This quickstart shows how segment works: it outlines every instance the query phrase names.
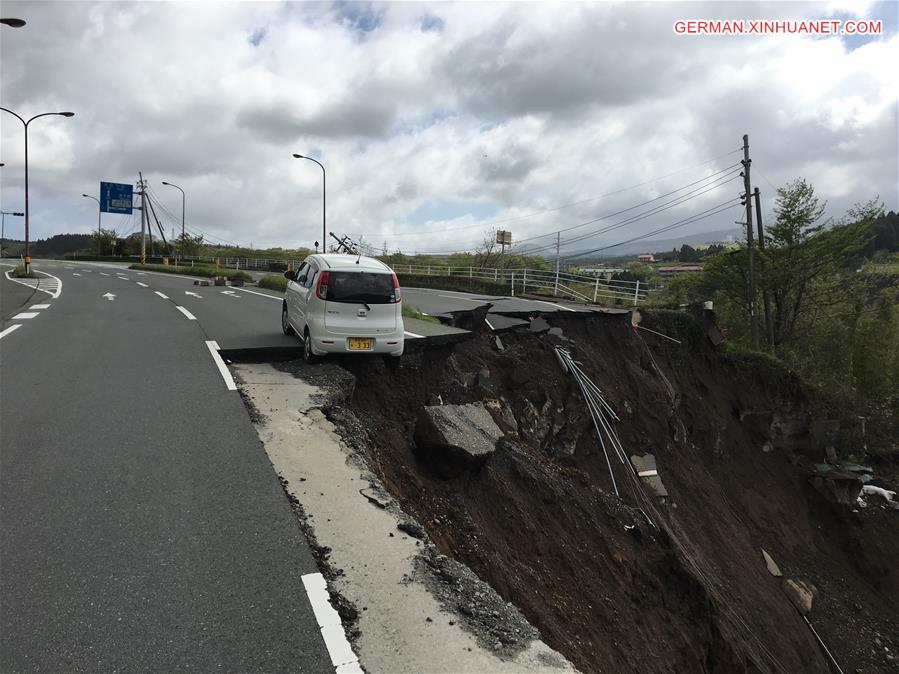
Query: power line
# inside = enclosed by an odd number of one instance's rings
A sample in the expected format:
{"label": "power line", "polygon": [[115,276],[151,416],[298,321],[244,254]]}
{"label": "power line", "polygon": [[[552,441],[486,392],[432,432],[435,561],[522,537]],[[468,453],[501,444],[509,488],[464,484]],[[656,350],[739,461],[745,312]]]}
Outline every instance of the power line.
{"label": "power line", "polygon": [[623,245],[648,238],[657,234],[672,230],[713,216],[731,209],[738,205],[739,196],[714,206],[700,213],[685,219],[636,237],[598,248],[566,256],[562,259],[572,259],[582,257]]}
{"label": "power line", "polygon": [[[743,150],[739,148],[704,161],[643,182],[624,187],[604,194],[550,208],[532,212],[524,215],[454,228],[458,230],[464,230],[503,224],[533,217],[547,213],[554,212],[580,205],[618,194],[660,181],[688,170],[694,169]],[[435,233],[442,233],[447,230],[443,229],[423,230],[393,234],[391,238],[397,238]]]}
{"label": "power line", "polygon": [[[740,176],[736,175],[716,185],[711,184],[702,186],[700,190],[679,197],[665,204],[660,205],[642,213],[637,214],[619,222],[570,239],[565,243],[570,244],[585,240],[606,232],[612,231],[673,208],[721,187],[730,182],[737,180]],[[539,251],[550,249],[553,245],[548,245],[517,252],[523,254],[532,254]]]}
{"label": "power line", "polygon": [[[658,205],[647,211],[610,226],[601,228],[592,232],[576,237],[566,243],[576,242],[645,218],[686,202],[730,182],[740,176],[728,177],[739,172],[739,164],[735,164],[698,180],[639,204],[571,226],[521,240],[516,245],[526,242],[555,235],[559,232],[571,231],[633,210],[642,207],[711,179],[712,181],[694,188],[666,203]],[[556,244],[549,244],[524,251],[517,251],[524,254],[552,248]],[[440,254],[458,252],[477,252],[477,248],[460,251],[429,251],[425,254]]]}

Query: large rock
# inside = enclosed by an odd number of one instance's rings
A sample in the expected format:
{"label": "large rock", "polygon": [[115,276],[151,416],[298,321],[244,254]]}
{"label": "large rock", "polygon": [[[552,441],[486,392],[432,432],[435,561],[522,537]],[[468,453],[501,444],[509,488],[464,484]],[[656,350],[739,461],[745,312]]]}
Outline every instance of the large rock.
{"label": "large rock", "polygon": [[796,579],[785,579],[782,585],[783,590],[790,600],[802,615],[806,616],[811,612],[813,601],[817,594],[817,589],[811,583]]}
{"label": "large rock", "polygon": [[415,429],[415,439],[419,451],[443,477],[453,477],[470,468],[479,466],[495,451],[497,442],[504,434],[481,402],[468,404],[428,406],[422,408],[417,419]]}

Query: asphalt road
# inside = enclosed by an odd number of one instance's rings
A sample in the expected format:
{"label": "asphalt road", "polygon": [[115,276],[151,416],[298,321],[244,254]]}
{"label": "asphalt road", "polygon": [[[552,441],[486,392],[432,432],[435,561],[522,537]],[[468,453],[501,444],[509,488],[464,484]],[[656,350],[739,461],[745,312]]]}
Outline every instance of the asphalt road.
{"label": "asphalt road", "polygon": [[[58,276],[63,284],[58,298],[37,291],[28,303],[40,306],[33,317],[5,323],[0,343],[0,650],[0,671],[108,671],[117,670],[334,671],[300,577],[318,569],[237,392],[228,388],[206,345],[209,328],[181,313],[177,304],[203,315],[215,303],[249,303],[249,298],[209,293],[201,299],[177,295],[174,280],[153,278],[152,284],[132,273],[91,265],[36,262],[36,267]],[[277,329],[277,305],[270,299],[256,298],[276,307],[274,311],[244,309],[246,325],[272,312]]]}

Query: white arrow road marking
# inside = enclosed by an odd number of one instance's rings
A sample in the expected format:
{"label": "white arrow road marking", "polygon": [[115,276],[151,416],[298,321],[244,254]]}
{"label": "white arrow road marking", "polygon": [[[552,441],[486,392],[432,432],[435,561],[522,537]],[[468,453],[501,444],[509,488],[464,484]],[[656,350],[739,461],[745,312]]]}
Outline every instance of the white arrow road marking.
{"label": "white arrow road marking", "polygon": [[202,298],[202,296],[197,293],[190,291],[185,291],[185,294],[188,295],[198,298]]}
{"label": "white arrow road marking", "polygon": [[176,308],[190,320],[196,320],[196,317],[189,312],[188,310],[181,306],[176,306]]}
{"label": "white arrow road marking", "polygon": [[229,291],[219,291],[223,294],[224,294],[228,295],[232,297],[239,298],[235,291],[231,290],[227,290]]}
{"label": "white arrow road marking", "polygon": [[232,376],[218,352],[219,347],[216,341],[208,340],[206,344],[219,371],[224,380],[228,390],[236,390],[237,388]]}
{"label": "white arrow road marking", "polygon": [[107,293],[102,296],[104,297],[110,301],[113,301],[115,298],[117,296],[111,293]]}
{"label": "white arrow road marking", "polygon": [[163,299],[170,299],[166,295],[158,291],[154,291],[155,293]]}
{"label": "white arrow road marking", "polygon": [[11,333],[20,327],[21,327],[21,324],[14,324],[9,327],[1,332],[0,333],[0,338],[1,338]]}
{"label": "white arrow road marking", "polygon": [[137,284],[138,285],[145,288],[149,287],[148,284],[147,284],[140,282],[136,282]]}

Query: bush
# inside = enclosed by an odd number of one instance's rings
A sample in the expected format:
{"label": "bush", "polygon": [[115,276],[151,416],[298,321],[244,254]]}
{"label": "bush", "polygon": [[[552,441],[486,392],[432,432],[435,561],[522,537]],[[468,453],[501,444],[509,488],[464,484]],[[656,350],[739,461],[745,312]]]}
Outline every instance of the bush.
{"label": "bush", "polygon": [[266,288],[281,291],[285,291],[288,283],[288,279],[282,275],[271,274],[264,276],[258,283],[259,288]]}
{"label": "bush", "polygon": [[193,267],[168,265],[146,264],[138,264],[129,265],[129,269],[144,271],[152,271],[175,274],[205,277],[205,278],[222,277],[232,280],[237,279],[241,279],[245,281],[253,281],[252,276],[246,272],[241,270],[200,266]]}

